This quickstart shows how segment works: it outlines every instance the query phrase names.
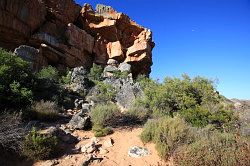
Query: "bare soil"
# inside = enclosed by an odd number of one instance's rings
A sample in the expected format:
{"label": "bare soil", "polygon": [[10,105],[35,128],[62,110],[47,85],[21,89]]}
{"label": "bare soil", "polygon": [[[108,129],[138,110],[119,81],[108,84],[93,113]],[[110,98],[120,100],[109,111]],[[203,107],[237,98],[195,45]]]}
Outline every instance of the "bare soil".
{"label": "bare soil", "polygon": [[[106,149],[110,152],[104,155],[96,154],[98,158],[102,158],[102,161],[100,162],[97,160],[89,164],[92,166],[169,166],[173,165],[172,162],[166,162],[162,161],[158,155],[155,149],[154,144],[148,144],[144,145],[141,141],[139,137],[140,133],[142,132],[142,128],[138,128],[120,129],[115,129],[115,132],[111,135],[97,139],[101,140],[97,143],[101,146],[104,147],[103,143],[107,140],[111,138],[113,139],[114,143],[112,147]],[[57,159],[56,160],[57,165],[62,166],[81,166],[83,162],[87,155],[81,153],[75,154],[65,155]],[[150,152],[150,155],[144,157],[138,158],[133,158],[128,156],[128,149],[133,146],[139,146],[147,148]],[[90,131],[76,131],[72,134],[79,137],[83,139],[75,146],[83,145],[89,143],[91,138],[95,135]],[[33,164],[35,166],[45,166],[50,165],[52,161],[40,161]]]}

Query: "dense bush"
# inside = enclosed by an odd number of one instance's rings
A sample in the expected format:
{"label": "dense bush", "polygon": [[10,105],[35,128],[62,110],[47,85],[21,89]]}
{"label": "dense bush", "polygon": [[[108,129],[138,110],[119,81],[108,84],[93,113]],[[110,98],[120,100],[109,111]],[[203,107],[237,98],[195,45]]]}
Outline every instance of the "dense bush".
{"label": "dense bush", "polygon": [[111,133],[111,130],[108,128],[106,127],[110,125],[109,123],[112,118],[114,118],[119,115],[120,112],[118,107],[114,104],[109,103],[111,104],[99,105],[96,106],[92,109],[91,114],[91,120],[93,124],[93,128],[92,128],[95,133],[96,136],[104,136]]}
{"label": "dense bush", "polygon": [[193,126],[198,127],[204,127],[209,124],[213,124],[216,128],[221,129],[230,127],[230,125],[233,125],[235,120],[236,120],[236,116],[233,115],[233,111],[227,110],[222,109],[224,108],[218,108],[218,109],[213,111],[213,112],[210,110],[200,106],[195,107],[197,108],[192,108],[185,110],[181,111],[181,115],[185,118],[185,120],[193,125]]}
{"label": "dense bush", "polygon": [[30,65],[29,63],[24,61],[19,57],[12,53],[6,51],[0,48],[0,107],[3,108],[9,107],[12,108],[21,108],[26,106],[31,103],[32,99],[32,93],[31,89],[32,85],[32,75]]}
{"label": "dense bush", "polygon": [[56,120],[54,119],[58,118],[59,109],[56,103],[55,102],[40,100],[42,101],[36,102],[32,105],[30,112],[29,111],[29,115],[28,113],[29,118],[43,121],[47,121]]}
{"label": "dense bush", "polygon": [[250,165],[250,146],[249,142],[238,136],[228,133],[212,132],[206,136],[202,136],[193,143],[179,148],[176,152],[174,156],[174,160],[177,165],[184,166],[201,166],[199,165],[206,166],[233,166],[238,165],[245,166]]}
{"label": "dense bush", "polygon": [[187,76],[188,75],[183,75],[183,79],[175,78],[166,78],[163,83],[159,83],[150,79],[143,77],[139,77],[139,81],[144,91],[145,95],[142,99],[137,99],[137,105],[140,105],[148,109],[153,117],[169,116],[173,117],[177,114],[179,114],[188,122],[197,127],[204,127],[209,124],[214,124],[218,128],[232,127],[233,123],[237,119],[233,113],[233,111],[228,110],[223,104],[224,97],[218,94],[214,86],[213,82],[207,79],[200,77],[196,77],[192,79]]}
{"label": "dense bush", "polygon": [[165,159],[169,158],[179,146],[186,144],[187,144],[193,141],[193,134],[192,130],[185,122],[185,121],[178,117],[171,118],[169,117],[165,117],[160,119],[150,120],[146,123],[143,131],[140,135],[141,139],[144,143],[151,142],[151,141],[156,144],[156,148],[160,156]]}
{"label": "dense bush", "polygon": [[[164,82],[160,83],[144,77],[139,77],[138,80],[144,91],[145,95],[143,98],[137,99],[135,104],[149,110],[149,112],[154,119],[147,122],[141,135],[141,139],[145,143],[152,141],[156,144],[156,148],[162,158],[167,159],[175,154],[175,159],[178,165],[248,165],[246,158],[249,153],[249,144],[244,144],[247,142],[237,142],[243,139],[240,135],[236,139],[232,133],[238,132],[238,118],[233,111],[230,110],[230,106],[224,103],[225,98],[217,93],[212,81],[201,77],[190,78],[186,75],[183,75],[182,79],[174,78],[166,78]],[[231,156],[227,158],[227,160],[225,156]],[[228,153],[232,151],[233,154]]]}
{"label": "dense bush", "polygon": [[196,107],[197,105],[201,105],[207,103],[207,102],[215,104],[219,103],[221,98],[219,94],[217,94],[212,81],[201,77],[196,77],[193,79],[189,78],[187,75],[183,75],[183,79],[175,78],[166,78],[163,83],[159,83],[147,78],[139,77],[139,81],[143,88],[145,96],[141,101],[144,105],[152,111],[161,112],[166,110],[165,114],[173,116],[173,113],[178,111]]}
{"label": "dense bush", "polygon": [[33,88],[34,100],[37,101],[43,100],[48,101],[52,101],[56,103],[61,107],[68,107],[72,101],[71,97],[71,93],[63,86],[70,82],[70,75],[71,75],[69,70],[63,73],[59,73],[56,68],[49,66],[34,74],[36,75],[35,83]]}
{"label": "dense bush", "polygon": [[42,79],[51,81],[55,82],[59,82],[60,77],[59,74],[58,70],[55,68],[51,66],[47,66],[49,67],[46,67],[41,70],[37,73],[36,74],[36,75],[38,79]]}
{"label": "dense bush", "polygon": [[25,138],[23,148],[23,154],[29,158],[32,159],[37,160],[44,159],[48,159],[54,155],[57,149],[58,143],[58,139],[54,136],[45,136],[41,134],[40,134],[33,128],[30,132]]}
{"label": "dense bush", "polygon": [[149,113],[148,110],[142,107],[138,106],[133,106],[128,110],[126,111],[124,116],[126,116],[130,121],[130,123],[141,123],[145,122],[148,118],[149,117]]}

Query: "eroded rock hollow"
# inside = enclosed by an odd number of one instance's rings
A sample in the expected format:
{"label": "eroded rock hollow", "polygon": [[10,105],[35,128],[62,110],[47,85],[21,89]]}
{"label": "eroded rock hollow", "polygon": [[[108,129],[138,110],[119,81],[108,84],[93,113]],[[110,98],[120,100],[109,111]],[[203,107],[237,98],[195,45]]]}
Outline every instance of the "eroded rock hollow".
{"label": "eroded rock hollow", "polygon": [[[44,66],[51,65],[61,69],[68,67],[73,68],[73,67],[82,66],[89,68],[95,63],[102,65],[106,65],[109,59],[113,59],[121,63],[125,62],[131,64],[131,68],[133,75],[144,74],[148,75],[151,71],[152,59],[152,50],[154,46],[152,39],[152,32],[148,29],[144,28],[133,21],[125,14],[115,11],[112,7],[103,5],[97,5],[95,11],[90,4],[86,4],[82,7],[71,0],[0,0],[0,47],[13,51],[17,48],[23,55],[26,59],[30,59],[33,64],[33,70],[39,70]],[[37,51],[30,51],[31,47],[37,49]],[[34,54],[31,52],[37,52]]]}

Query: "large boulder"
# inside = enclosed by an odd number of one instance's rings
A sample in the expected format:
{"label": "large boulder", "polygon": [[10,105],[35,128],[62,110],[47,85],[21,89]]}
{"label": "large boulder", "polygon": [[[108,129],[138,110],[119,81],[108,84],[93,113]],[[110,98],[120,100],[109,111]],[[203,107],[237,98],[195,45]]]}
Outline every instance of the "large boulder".
{"label": "large boulder", "polygon": [[135,83],[131,77],[132,76],[129,76],[125,78],[121,78],[109,77],[104,80],[105,83],[110,85],[114,87],[117,93],[115,98],[117,102],[117,104],[123,109],[121,110],[126,110],[132,107],[133,105],[133,103],[137,97],[139,97],[143,95],[143,92],[139,84],[140,83]]}
{"label": "large boulder", "polygon": [[89,86],[88,72],[88,70],[82,66],[81,67],[77,67],[73,69],[71,76],[71,82],[70,86],[72,90],[79,93],[79,92],[83,92],[87,90]]}

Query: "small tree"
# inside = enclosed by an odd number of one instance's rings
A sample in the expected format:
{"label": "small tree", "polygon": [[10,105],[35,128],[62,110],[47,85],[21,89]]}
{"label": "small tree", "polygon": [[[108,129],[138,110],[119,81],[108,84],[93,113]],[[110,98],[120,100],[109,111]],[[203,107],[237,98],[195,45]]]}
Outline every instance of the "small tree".
{"label": "small tree", "polygon": [[10,52],[8,52],[0,48],[0,107],[3,108],[9,107],[11,108],[15,107],[16,108],[20,108],[26,106],[31,103],[32,99],[32,93],[31,89],[32,85],[32,75],[30,67],[30,64],[14,54]]}

